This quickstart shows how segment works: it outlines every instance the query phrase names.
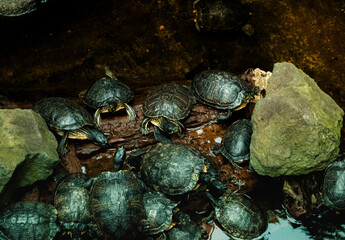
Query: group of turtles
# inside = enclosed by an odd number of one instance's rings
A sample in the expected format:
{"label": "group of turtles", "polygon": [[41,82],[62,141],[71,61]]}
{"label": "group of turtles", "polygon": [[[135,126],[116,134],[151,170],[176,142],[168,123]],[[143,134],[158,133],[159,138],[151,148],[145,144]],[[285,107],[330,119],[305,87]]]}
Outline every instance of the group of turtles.
{"label": "group of turtles", "polygon": [[[213,161],[197,150],[185,144],[175,143],[169,138],[170,133],[184,137],[185,128],[180,121],[187,117],[196,100],[209,106],[224,110],[226,114],[219,114],[219,120],[227,119],[233,111],[243,108],[259,91],[257,87],[252,87],[245,81],[233,74],[218,70],[206,70],[195,76],[190,87],[174,84],[162,84],[153,89],[144,102],[143,111],[145,118],[138,129],[143,134],[149,133],[149,123],[155,126],[154,135],[159,142],[150,149],[144,149],[132,155],[127,162],[140,163],[137,171],[120,170],[126,155],[123,148],[118,149],[114,158],[114,171],[102,173],[93,179],[81,173],[72,173],[63,177],[58,181],[54,197],[54,207],[44,203],[15,203],[2,210],[0,221],[0,232],[9,239],[50,239],[56,234],[68,235],[75,239],[83,239],[82,235],[108,239],[128,239],[145,236],[146,239],[178,239],[182,236],[190,236],[184,239],[200,239],[201,231],[188,215],[178,209],[179,202],[187,200],[187,195],[194,191],[207,198],[214,207],[215,217],[222,227],[232,236],[243,238],[254,238],[260,236],[267,228],[267,216],[249,198],[226,191],[226,185],[217,180],[218,170]],[[84,98],[87,105],[95,109],[95,113],[93,117],[80,105],[68,99],[59,97],[44,98],[36,103],[33,109],[43,117],[51,129],[63,137],[57,149],[61,157],[67,153],[67,138],[88,139],[105,147],[110,146],[107,138],[100,130],[102,112],[114,112],[125,108],[131,121],[136,117],[134,110],[129,104],[133,97],[133,93],[128,86],[118,80],[114,75],[109,75],[97,81],[86,93]],[[251,131],[250,120],[242,119],[231,125],[220,147],[213,151],[222,153],[234,163],[250,159],[248,154]],[[23,223],[28,232],[23,236]]]}

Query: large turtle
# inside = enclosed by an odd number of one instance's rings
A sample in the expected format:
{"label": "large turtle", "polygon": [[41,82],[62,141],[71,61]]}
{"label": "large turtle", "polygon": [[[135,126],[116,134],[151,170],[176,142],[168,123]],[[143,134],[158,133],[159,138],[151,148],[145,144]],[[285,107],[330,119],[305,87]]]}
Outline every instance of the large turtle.
{"label": "large turtle", "polygon": [[85,95],[84,100],[87,105],[92,108],[97,109],[94,115],[94,117],[97,127],[100,127],[101,123],[101,113],[114,112],[124,109],[126,110],[129,118],[129,120],[134,120],[136,116],[134,109],[127,103],[133,99],[134,95],[131,89],[124,83],[118,80],[113,73],[106,68],[106,72],[108,76],[100,79],[93,84],[87,91]]}
{"label": "large turtle", "polygon": [[[145,189],[144,185],[136,176],[132,171],[120,170],[116,172],[104,172],[90,181],[91,185],[91,207],[92,217],[100,229],[107,239],[131,239],[137,236],[137,234],[143,232],[144,223],[146,218],[143,200],[143,196]],[[117,152],[114,158],[114,166],[117,166],[115,170],[118,170],[119,163],[123,160],[125,156],[123,148],[120,148]]]}
{"label": "large turtle", "polygon": [[240,0],[197,0],[193,2],[193,7],[194,19],[195,25],[198,31],[204,30],[209,31],[225,31],[240,30],[244,26],[247,21],[250,12],[248,6],[242,4]]}
{"label": "large turtle", "polygon": [[252,125],[250,119],[241,119],[232,123],[226,132],[222,139],[221,146],[215,146],[212,148],[213,152],[217,154],[220,153],[232,163],[236,167],[240,168],[238,164],[243,162],[249,160],[250,156],[250,146],[252,131]]}
{"label": "large turtle", "polygon": [[57,224],[57,211],[52,205],[40,202],[17,202],[9,205],[0,211],[0,231],[4,235],[11,240],[29,240],[33,239],[38,240],[51,240],[61,230]]}
{"label": "large turtle", "polygon": [[326,168],[325,173],[323,184],[323,193],[322,195],[325,205],[330,208],[336,210],[345,210],[345,158],[343,157],[340,161],[336,161],[331,164]]}
{"label": "large turtle", "polygon": [[67,138],[76,139],[88,139],[92,141],[97,144],[104,146],[108,145],[108,139],[104,135],[104,134],[97,129],[91,116],[87,111],[78,104],[66,98],[55,97],[41,99],[34,105],[33,110],[39,113],[44,119],[50,127],[60,135],[63,136],[61,140],[58,147],[58,152],[60,156],[64,156],[67,152]]}
{"label": "large turtle", "polygon": [[87,187],[87,183],[89,179],[84,173],[75,172],[63,176],[58,180],[54,195],[54,205],[57,210],[58,217],[63,234],[68,234],[74,239],[80,239],[83,234],[87,232],[92,233],[93,229],[93,223],[91,218],[90,201],[90,197],[89,190]]}
{"label": "large turtle", "polygon": [[192,91],[197,100],[206,105],[219,109],[223,110],[227,110],[227,114],[221,114],[217,117],[221,120],[224,120],[230,117],[233,111],[239,110],[243,108],[250,102],[254,100],[254,96],[260,92],[259,86],[252,87],[246,82],[237,76],[231,73],[225,71],[217,70],[206,70],[201,72],[194,77],[192,81]]}
{"label": "large turtle", "polygon": [[188,87],[169,83],[171,84],[163,84],[156,87],[152,90],[146,98],[143,105],[143,113],[146,118],[142,121],[140,129],[141,133],[145,135],[149,133],[149,123],[152,123],[155,127],[155,131],[154,133],[157,140],[164,142],[169,141],[164,135],[164,133],[171,134],[176,134],[180,137],[183,137],[185,126],[179,121],[187,117],[195,101],[195,100]]}
{"label": "large turtle", "polygon": [[226,233],[232,237],[244,239],[250,239],[257,238],[264,234],[268,226],[268,222],[267,215],[262,209],[255,205],[251,199],[245,195],[238,195],[228,190],[222,195],[221,200],[214,200],[215,210],[215,219],[219,222],[220,226]]}
{"label": "large turtle", "polygon": [[140,168],[140,173],[143,180],[147,185],[157,191],[170,195],[180,195],[196,189],[199,185],[200,181],[209,184],[217,189],[224,190],[225,185],[216,180],[216,171],[212,168],[207,169],[207,161],[209,161],[202,153],[184,144],[176,143],[158,143],[146,153],[144,154]]}

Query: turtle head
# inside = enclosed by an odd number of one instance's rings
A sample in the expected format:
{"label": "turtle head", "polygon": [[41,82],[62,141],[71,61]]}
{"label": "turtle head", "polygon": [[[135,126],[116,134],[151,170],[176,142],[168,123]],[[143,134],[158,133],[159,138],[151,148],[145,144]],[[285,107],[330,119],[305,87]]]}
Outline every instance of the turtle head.
{"label": "turtle head", "polygon": [[258,86],[254,86],[250,92],[248,92],[248,94],[244,97],[244,101],[246,102],[250,102],[254,100],[255,99],[255,95],[258,95],[261,91],[259,87]]}
{"label": "turtle head", "polygon": [[89,128],[87,132],[87,138],[96,144],[105,147],[109,145],[109,141],[105,135],[101,132],[95,128]]}
{"label": "turtle head", "polygon": [[167,132],[168,134],[172,134],[180,132],[179,131],[179,127],[175,124],[169,121],[166,121],[166,122],[163,127],[166,133]]}

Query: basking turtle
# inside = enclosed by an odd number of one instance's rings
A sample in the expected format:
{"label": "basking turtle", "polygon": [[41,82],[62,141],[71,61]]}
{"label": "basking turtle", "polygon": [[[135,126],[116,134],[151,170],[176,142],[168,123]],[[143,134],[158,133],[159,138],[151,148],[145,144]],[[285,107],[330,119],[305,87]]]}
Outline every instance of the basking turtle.
{"label": "basking turtle", "polygon": [[173,221],[173,210],[178,204],[168,198],[163,194],[159,192],[154,191],[150,191],[143,194],[143,200],[146,213],[145,229],[145,233],[149,235],[154,235],[170,229],[174,225],[172,219]]}
{"label": "basking turtle", "polygon": [[260,92],[259,86],[252,87],[246,82],[237,76],[231,73],[225,71],[215,70],[205,70],[195,76],[192,81],[192,91],[194,95],[200,102],[204,104],[218,109],[227,110],[227,114],[221,114],[217,117],[221,120],[224,120],[230,117],[233,111],[239,110],[243,108],[250,102],[254,100],[254,96]]}
{"label": "basking turtle", "polygon": [[[145,212],[143,198],[145,187],[132,171],[121,170],[116,172],[104,172],[97,177],[92,179],[91,184],[91,207],[92,217],[104,235],[112,239],[132,239],[139,233],[143,231],[143,229],[145,218]],[[123,161],[125,155],[122,147],[117,152],[114,158],[115,166],[120,166],[119,162]]]}
{"label": "basking turtle", "polygon": [[223,194],[220,200],[214,200],[215,210],[215,219],[219,222],[220,226],[226,233],[232,237],[244,239],[251,239],[256,238],[264,234],[268,226],[268,222],[267,215],[264,211],[254,204],[247,196],[243,195],[239,195],[235,194],[228,190]]}
{"label": "basking turtle", "polygon": [[64,176],[58,180],[54,195],[54,205],[57,210],[58,217],[63,234],[68,234],[74,239],[80,239],[82,235],[86,232],[92,233],[93,229],[93,225],[91,217],[90,202],[90,196],[89,191],[87,188],[87,183],[89,179],[85,174],[76,172],[77,173],[71,173]]}
{"label": "basking turtle", "polygon": [[323,193],[322,195],[325,205],[330,208],[336,210],[345,210],[345,157],[341,161],[336,161],[331,164],[326,168],[325,173],[323,184]]}
{"label": "basking turtle", "polygon": [[[250,10],[246,5],[242,4],[240,0],[196,0],[193,4],[193,9],[195,26],[198,31],[204,30],[209,31],[228,31],[239,30],[245,25],[247,21],[249,16]],[[249,33],[246,34],[250,35]]]}
{"label": "basking turtle", "polygon": [[54,238],[54,237],[60,230],[57,224],[57,210],[51,205],[45,203],[37,202],[17,202],[9,205],[0,211],[0,231],[4,235],[9,239],[14,240],[23,240],[27,239],[44,240],[49,240]]}
{"label": "basking turtle", "polygon": [[252,125],[250,120],[246,119],[241,119],[232,123],[224,135],[220,146],[215,146],[212,148],[213,152],[217,154],[220,153],[230,161],[235,167],[239,167],[238,163],[249,160],[250,156],[250,146],[252,131]]}
{"label": "basking turtle", "polygon": [[60,156],[64,156],[67,152],[67,138],[76,139],[88,139],[92,141],[96,144],[104,146],[109,145],[108,140],[95,126],[92,118],[90,114],[83,108],[78,104],[66,98],[56,97],[49,98],[45,98],[39,101],[34,105],[33,110],[39,113],[44,119],[50,127],[63,137],[59,144],[58,148],[58,152]]}
{"label": "basking turtle", "polygon": [[155,127],[155,136],[158,141],[166,142],[170,140],[164,135],[164,133],[171,134],[176,134],[180,137],[183,137],[185,127],[178,121],[187,117],[195,101],[195,99],[190,92],[189,88],[176,84],[163,84],[154,88],[146,98],[143,105],[143,111],[145,118],[142,122],[140,128],[141,133],[145,135],[149,133],[149,123],[152,123]]}
{"label": "basking turtle", "polygon": [[129,120],[134,120],[136,116],[134,109],[127,103],[133,99],[134,95],[131,89],[127,85],[120,81],[107,69],[106,70],[108,77],[101,78],[92,85],[87,91],[85,95],[84,100],[87,105],[92,108],[97,109],[94,115],[95,122],[97,127],[100,127],[101,123],[101,113],[114,112],[124,109],[126,110],[129,118]]}
{"label": "basking turtle", "polygon": [[202,153],[186,145],[178,143],[158,143],[146,153],[143,156],[143,157],[140,169],[140,173],[143,180],[147,185],[157,191],[170,195],[180,195],[198,188],[200,181],[218,189],[223,190],[226,186],[215,179],[217,174],[215,170],[211,168],[207,169],[207,159]]}

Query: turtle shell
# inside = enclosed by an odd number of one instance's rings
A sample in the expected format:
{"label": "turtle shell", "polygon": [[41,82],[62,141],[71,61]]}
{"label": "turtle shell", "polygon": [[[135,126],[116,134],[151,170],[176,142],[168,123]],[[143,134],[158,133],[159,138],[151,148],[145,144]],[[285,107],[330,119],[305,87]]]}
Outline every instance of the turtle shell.
{"label": "turtle shell", "polygon": [[241,119],[232,123],[226,132],[222,140],[221,147],[221,152],[225,157],[231,161],[240,162],[244,161],[249,160],[250,156],[250,146],[252,131],[252,125],[250,120],[246,119]]}
{"label": "turtle shell", "polygon": [[1,210],[0,215],[0,229],[9,239],[14,240],[32,239],[39,240],[48,240],[53,239],[56,233],[60,231],[57,223],[57,210],[51,205],[45,203],[37,202],[18,202],[12,204]]}
{"label": "turtle shell", "polygon": [[262,235],[266,230],[268,226],[268,221],[266,213],[254,204],[249,198],[244,195],[239,195],[235,194],[230,191],[226,191],[222,196],[219,204],[215,208],[215,217],[222,228],[226,233],[233,237],[244,239],[251,239],[256,238]]}
{"label": "turtle shell", "polygon": [[207,70],[203,71],[195,76],[192,81],[192,91],[195,97],[201,102],[206,105],[219,109],[234,109],[241,105],[245,96],[252,93],[252,87],[247,83],[243,80],[237,76],[231,73],[225,71],[215,70]]}
{"label": "turtle shell", "polygon": [[202,232],[199,226],[194,222],[192,220],[188,214],[181,212],[177,212],[176,215],[180,215],[177,217],[180,223],[169,230],[166,234],[169,240],[178,240],[182,239],[195,240],[203,239],[202,237],[201,239],[202,233]]}
{"label": "turtle shell", "polygon": [[147,192],[143,195],[143,199],[147,220],[146,218],[147,226],[146,233],[149,235],[157,234],[166,230],[169,228],[172,222],[173,209],[178,204],[168,198],[163,194],[159,192],[153,191],[151,192]]}
{"label": "turtle shell", "polygon": [[93,218],[103,233],[112,239],[132,239],[138,232],[142,231],[142,222],[145,218],[145,211],[143,203],[143,189],[141,184],[132,171],[120,171],[118,172],[105,172],[97,177],[91,189],[91,209]]}
{"label": "turtle shell", "polygon": [[193,190],[196,186],[199,179],[199,173],[203,170],[205,158],[202,153],[186,145],[178,143],[158,143],[144,155],[140,171],[144,182],[150,187],[165,194],[172,195],[179,195],[187,192]]}
{"label": "turtle shell", "polygon": [[345,157],[340,161],[336,161],[329,165],[326,170],[323,183],[323,193],[322,195],[325,205],[330,208],[336,210],[345,210]]}
{"label": "turtle shell", "polygon": [[93,125],[93,119],[91,115],[82,107],[78,104],[66,98],[56,97],[49,98],[44,98],[37,102],[33,108],[33,110],[37,112],[44,118],[48,125],[55,129],[64,130],[68,131],[71,130],[75,130],[80,128],[86,125]]}
{"label": "turtle shell", "polygon": [[195,99],[192,95],[190,91],[186,86],[182,86],[177,84],[173,84],[163,84],[158,86],[154,88],[146,98],[143,105],[143,112],[146,117],[164,117],[168,119],[178,120],[183,119],[187,117],[192,107],[195,102]]}
{"label": "turtle shell", "polygon": [[127,85],[115,78],[104,77],[95,82],[88,90],[86,93],[84,100],[87,105],[95,109],[100,108],[104,106],[112,105],[118,103],[118,102],[127,103],[133,99],[134,95],[131,89]]}
{"label": "turtle shell", "polygon": [[54,205],[58,213],[58,217],[62,227],[65,231],[76,230],[79,232],[83,232],[91,221],[90,196],[88,189],[86,187],[86,183],[89,178],[85,174],[79,173],[71,173],[66,175],[58,181],[57,186],[55,190],[54,197]]}
{"label": "turtle shell", "polygon": [[195,17],[195,21],[197,28],[202,29],[209,31],[225,31],[238,30],[246,23],[249,16],[249,9],[246,5],[242,4],[240,0],[196,0],[193,5],[194,9]]}

